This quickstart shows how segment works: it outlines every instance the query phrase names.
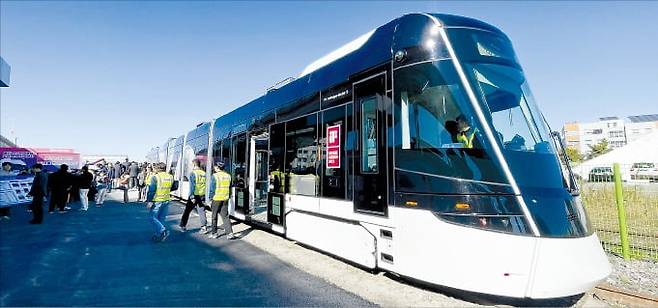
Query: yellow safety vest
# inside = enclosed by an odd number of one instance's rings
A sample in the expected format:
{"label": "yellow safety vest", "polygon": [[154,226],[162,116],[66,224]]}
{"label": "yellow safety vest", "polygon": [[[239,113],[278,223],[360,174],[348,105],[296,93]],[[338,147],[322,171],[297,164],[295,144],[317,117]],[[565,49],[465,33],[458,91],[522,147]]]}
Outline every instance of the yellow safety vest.
{"label": "yellow safety vest", "polygon": [[469,148],[469,149],[473,148],[473,138],[474,140],[476,130],[474,130],[469,134],[468,135],[465,133],[459,133],[456,138],[458,142],[464,144],[465,148]]}
{"label": "yellow safety vest", "polygon": [[214,201],[225,201],[229,199],[230,187],[231,177],[227,172],[221,171],[214,174],[213,175],[215,182],[215,192],[213,198]]}
{"label": "yellow safety vest", "polygon": [[276,187],[274,188],[275,192],[284,192],[285,181],[285,177],[284,173],[278,170],[275,170],[271,172],[271,178],[272,176],[271,183],[275,183],[275,179],[278,178],[279,182],[279,187]]}
{"label": "yellow safety vest", "polygon": [[290,172],[286,174],[287,180],[287,191],[284,187],[284,191],[288,193],[295,194],[297,194],[296,186],[295,184],[297,176],[295,173],[291,172]]}
{"label": "yellow safety vest", "polygon": [[151,184],[151,177],[154,176],[152,173],[147,173],[144,180],[144,184],[147,186]]}
{"label": "yellow safety vest", "polygon": [[170,201],[170,193],[172,185],[174,180],[173,176],[168,173],[164,172],[160,172],[155,175],[156,181],[157,182],[155,195],[153,199],[154,202],[159,202]]}
{"label": "yellow safety vest", "polygon": [[195,180],[194,195],[204,196],[205,195],[206,187],[206,175],[205,171],[198,169],[193,170],[193,172],[195,176]]}

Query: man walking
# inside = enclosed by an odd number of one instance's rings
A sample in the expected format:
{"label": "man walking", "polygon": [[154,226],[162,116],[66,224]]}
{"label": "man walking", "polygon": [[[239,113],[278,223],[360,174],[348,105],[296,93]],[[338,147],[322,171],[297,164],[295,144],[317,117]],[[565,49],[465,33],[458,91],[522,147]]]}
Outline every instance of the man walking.
{"label": "man walking", "polygon": [[170,192],[174,181],[173,176],[164,171],[165,167],[165,163],[158,163],[155,167],[156,174],[151,177],[151,182],[149,186],[149,190],[147,196],[147,203],[150,209],[149,214],[149,219],[154,228],[155,233],[152,238],[155,242],[162,242],[168,237],[169,233],[164,224],[168,210],[168,207],[170,199]]}
{"label": "man walking", "polygon": [[71,188],[72,176],[68,172],[68,165],[62,164],[59,170],[49,176],[49,180],[48,181],[50,192],[49,213],[53,213],[56,206],[58,208],[60,213],[66,213],[67,211],[65,208],[68,199],[69,189]]}
{"label": "man walking", "polygon": [[212,201],[211,205],[212,207],[212,230],[209,238],[220,238],[225,233],[219,233],[217,225],[218,221],[218,213],[220,213],[223,223],[223,228],[229,240],[232,240],[238,238],[233,234],[231,221],[228,216],[228,201],[230,193],[230,188],[231,176],[223,170],[224,166],[224,163],[220,161],[215,164],[214,169],[214,173],[211,179],[209,195]]}
{"label": "man walking", "polygon": [[79,194],[81,205],[80,211],[87,211],[88,209],[89,198],[88,194],[92,184],[93,179],[93,175],[88,171],[88,167],[86,165],[82,167],[82,173],[79,177]]}
{"label": "man walking", "polygon": [[196,207],[199,217],[201,226],[200,233],[205,234],[209,232],[205,212],[205,205],[204,205],[206,185],[206,175],[205,171],[201,169],[200,162],[198,159],[194,159],[193,164],[194,168],[189,177],[190,181],[190,193],[179,226],[182,231],[186,231],[186,227],[191,211]]}
{"label": "man walking", "polygon": [[96,187],[98,191],[95,200],[96,207],[98,207],[102,206],[105,200],[106,195],[108,191],[108,176],[104,173],[100,173],[97,178],[96,183]]}
{"label": "man walking", "polygon": [[32,170],[35,175],[29,194],[33,199],[31,206],[33,217],[31,221],[28,222],[31,224],[41,224],[43,219],[43,207],[44,197],[46,196],[48,179],[46,175],[42,171],[43,166],[39,163],[32,165]]}

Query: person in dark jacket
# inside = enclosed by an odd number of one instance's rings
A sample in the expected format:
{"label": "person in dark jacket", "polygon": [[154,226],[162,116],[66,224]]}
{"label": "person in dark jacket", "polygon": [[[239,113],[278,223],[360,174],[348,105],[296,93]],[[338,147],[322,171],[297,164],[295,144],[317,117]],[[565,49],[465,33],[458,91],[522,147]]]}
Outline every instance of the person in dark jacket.
{"label": "person in dark jacket", "polygon": [[130,176],[130,189],[132,189],[136,188],[138,184],[138,180],[137,178],[139,174],[139,167],[136,162],[132,162],[132,164],[128,167],[128,171]]}
{"label": "person in dark jacket", "polygon": [[58,208],[60,213],[65,213],[66,211],[65,207],[67,202],[69,191],[71,189],[72,181],[72,176],[68,172],[68,165],[62,164],[57,172],[53,173],[49,176],[48,186],[50,191],[50,196],[49,213],[52,213],[56,207]]}
{"label": "person in dark jacket", "polygon": [[44,198],[47,194],[48,180],[47,175],[42,171],[43,165],[38,163],[32,166],[32,170],[35,175],[29,194],[33,198],[31,206],[33,217],[31,221],[28,222],[31,224],[41,224],[43,219],[43,206]]}
{"label": "person in dark jacket", "polygon": [[123,163],[121,163],[122,170],[122,173],[129,172],[130,163],[128,158],[127,157]]}
{"label": "person in dark jacket", "polygon": [[108,162],[106,170],[107,178],[108,181],[106,182],[107,186],[107,193],[111,193],[113,186],[114,183],[113,182],[115,177],[114,174],[114,168],[112,164]]}
{"label": "person in dark jacket", "polygon": [[88,171],[88,166],[82,166],[82,172],[79,176],[78,180],[79,190],[79,194],[81,205],[80,211],[88,211],[88,206],[89,198],[88,194],[92,184],[93,179],[93,175]]}

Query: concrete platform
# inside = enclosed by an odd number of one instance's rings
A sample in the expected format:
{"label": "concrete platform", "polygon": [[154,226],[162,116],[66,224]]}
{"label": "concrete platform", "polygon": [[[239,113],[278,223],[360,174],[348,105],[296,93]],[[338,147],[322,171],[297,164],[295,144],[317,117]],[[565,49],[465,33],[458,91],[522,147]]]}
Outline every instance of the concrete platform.
{"label": "concrete platform", "polygon": [[[372,303],[285,263],[245,241],[230,241],[223,239],[211,241],[201,240],[194,230],[183,233],[173,230],[165,243],[153,243],[150,239],[152,231],[147,219],[147,210],[143,203],[130,203],[125,205],[109,200],[102,208],[91,206],[88,212],[71,211],[65,214],[45,214],[43,225],[31,225],[26,222],[31,218],[24,207],[12,209],[12,220],[0,222],[0,306],[338,306],[372,306]],[[178,223],[181,211],[180,206],[171,206],[168,218],[169,227]],[[190,217],[190,229],[198,228],[198,217]],[[113,194],[114,199],[120,197],[119,192]]]}

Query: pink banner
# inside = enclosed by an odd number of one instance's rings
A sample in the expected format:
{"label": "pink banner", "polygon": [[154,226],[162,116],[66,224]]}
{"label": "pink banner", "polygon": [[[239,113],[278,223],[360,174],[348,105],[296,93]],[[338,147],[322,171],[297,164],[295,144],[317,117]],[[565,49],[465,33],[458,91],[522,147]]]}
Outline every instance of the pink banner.
{"label": "pink banner", "polygon": [[340,134],[341,134],[340,124],[336,125],[328,126],[326,130],[327,141],[326,168],[330,169],[335,168],[340,168],[341,163],[340,162],[341,145],[340,142],[341,138]]}

